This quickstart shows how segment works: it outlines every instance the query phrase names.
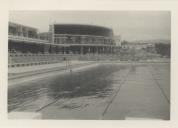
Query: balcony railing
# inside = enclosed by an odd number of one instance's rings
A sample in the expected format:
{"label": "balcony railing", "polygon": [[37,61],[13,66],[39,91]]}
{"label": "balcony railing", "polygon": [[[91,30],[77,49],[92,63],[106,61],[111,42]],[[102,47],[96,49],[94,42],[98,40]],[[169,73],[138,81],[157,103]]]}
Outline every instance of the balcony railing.
{"label": "balcony railing", "polygon": [[41,43],[51,43],[49,41],[45,40],[38,39],[25,37],[21,36],[8,35],[8,39],[10,40],[21,41],[28,42]]}
{"label": "balcony railing", "polygon": [[[75,43],[77,42],[72,43],[62,42],[64,43],[60,43],[54,42],[56,43],[52,45],[54,45],[65,46],[63,45],[68,46],[78,46],[76,45],[81,46],[115,46],[115,44],[113,43],[102,43],[98,42],[92,43],[94,42],[90,43],[89,42],[81,43]],[[26,42],[37,43],[50,44],[48,43],[52,44],[48,41],[46,40],[37,39],[35,38],[31,38],[20,36],[9,35],[8,38],[10,40],[17,41]]]}

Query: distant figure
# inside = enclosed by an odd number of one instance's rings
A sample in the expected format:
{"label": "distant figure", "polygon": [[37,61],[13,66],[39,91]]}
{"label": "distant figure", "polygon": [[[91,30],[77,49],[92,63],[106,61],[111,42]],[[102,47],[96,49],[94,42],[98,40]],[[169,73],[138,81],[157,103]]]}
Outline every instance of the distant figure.
{"label": "distant figure", "polygon": [[72,67],[71,60],[66,58],[65,56],[64,59],[65,63],[66,61],[66,69],[68,70],[69,69],[71,73],[72,71]]}

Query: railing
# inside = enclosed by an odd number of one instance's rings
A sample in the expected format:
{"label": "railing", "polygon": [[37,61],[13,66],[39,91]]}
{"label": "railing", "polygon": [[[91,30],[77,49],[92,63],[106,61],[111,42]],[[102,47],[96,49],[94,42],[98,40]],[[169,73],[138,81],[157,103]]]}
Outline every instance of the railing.
{"label": "railing", "polygon": [[[27,42],[40,43],[47,44],[51,44],[48,40],[44,40],[33,38],[26,37],[20,36],[8,35],[8,39],[10,40],[21,41]],[[78,46],[76,45],[81,46],[107,46],[105,47],[111,46],[115,46],[115,44],[113,43],[78,43],[74,42],[76,43],[57,43],[52,45],[65,45],[70,46],[68,45],[72,46],[75,45],[73,46]]]}
{"label": "railing", "polygon": [[40,43],[51,43],[49,41],[45,40],[38,39],[25,37],[21,36],[8,35],[8,39],[11,40],[21,41],[30,42],[34,42],[37,43],[35,42]]}

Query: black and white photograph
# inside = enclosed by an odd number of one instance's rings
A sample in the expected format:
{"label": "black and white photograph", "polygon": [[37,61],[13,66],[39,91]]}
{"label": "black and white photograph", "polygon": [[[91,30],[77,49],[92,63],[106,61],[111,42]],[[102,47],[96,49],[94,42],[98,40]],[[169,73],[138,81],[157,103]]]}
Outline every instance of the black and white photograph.
{"label": "black and white photograph", "polygon": [[9,10],[8,33],[8,96],[7,101],[8,119],[13,120],[13,119],[54,120],[170,120],[170,109],[171,105],[170,101],[171,87],[170,77],[171,57],[171,11],[165,10],[158,11],[132,10],[117,11],[97,10],[40,10]]}

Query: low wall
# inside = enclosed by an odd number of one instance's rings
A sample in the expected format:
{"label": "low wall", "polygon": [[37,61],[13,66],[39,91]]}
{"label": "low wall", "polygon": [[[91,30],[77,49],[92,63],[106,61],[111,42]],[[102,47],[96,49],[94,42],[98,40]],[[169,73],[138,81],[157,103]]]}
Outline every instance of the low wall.
{"label": "low wall", "polygon": [[86,61],[87,60],[91,61],[106,60],[110,60],[117,59],[117,56],[115,55],[106,55],[90,54],[85,55],[75,54],[9,54],[8,59],[8,67],[21,67],[26,66],[41,65],[45,64],[60,63],[67,60],[82,60]]}
{"label": "low wall", "polygon": [[154,59],[155,60],[160,58],[160,57],[155,55],[149,56],[151,55],[143,56],[134,56],[134,57],[130,55],[123,55],[101,54],[87,54],[83,55],[79,54],[10,54],[9,52],[8,59],[8,67],[12,67],[10,68],[17,67],[21,67],[28,66],[39,65],[50,64],[57,63],[61,63],[67,60],[72,60],[89,61],[110,60],[108,61],[113,60],[130,61],[145,61]]}

